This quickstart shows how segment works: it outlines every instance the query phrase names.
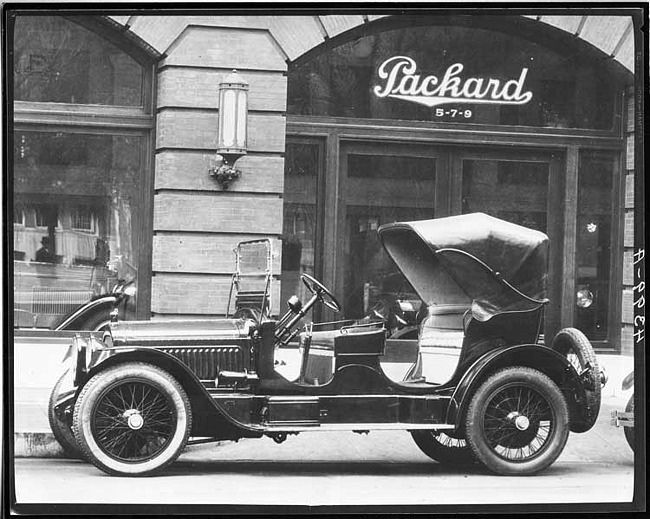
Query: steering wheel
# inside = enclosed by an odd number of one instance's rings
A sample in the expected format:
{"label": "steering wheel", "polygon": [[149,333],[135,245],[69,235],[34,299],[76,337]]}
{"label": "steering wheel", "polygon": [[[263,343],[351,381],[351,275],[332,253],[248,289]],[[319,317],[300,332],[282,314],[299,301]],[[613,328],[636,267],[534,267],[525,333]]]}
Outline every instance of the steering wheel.
{"label": "steering wheel", "polygon": [[333,294],[319,281],[307,274],[302,274],[301,279],[304,284],[311,293],[315,295],[328,307],[336,312],[341,312],[341,305]]}

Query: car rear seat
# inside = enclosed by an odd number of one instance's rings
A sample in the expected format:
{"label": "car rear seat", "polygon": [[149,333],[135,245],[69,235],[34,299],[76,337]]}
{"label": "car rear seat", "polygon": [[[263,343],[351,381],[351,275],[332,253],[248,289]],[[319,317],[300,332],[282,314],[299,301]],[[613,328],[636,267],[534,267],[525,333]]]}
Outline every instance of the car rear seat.
{"label": "car rear seat", "polygon": [[465,305],[431,305],[428,310],[428,315],[420,327],[419,344],[422,357],[422,375],[428,383],[443,384],[449,380],[457,367],[464,339],[464,319],[469,307]]}

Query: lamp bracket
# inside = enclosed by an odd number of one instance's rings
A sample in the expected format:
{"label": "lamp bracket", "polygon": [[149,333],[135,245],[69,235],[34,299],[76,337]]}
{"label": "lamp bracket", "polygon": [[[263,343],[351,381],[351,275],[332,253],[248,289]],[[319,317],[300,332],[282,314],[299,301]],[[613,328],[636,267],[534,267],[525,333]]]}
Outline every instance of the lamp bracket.
{"label": "lamp bracket", "polygon": [[241,177],[241,170],[235,168],[234,165],[241,155],[241,154],[225,154],[217,154],[218,162],[214,167],[209,168],[208,174],[217,181],[222,188],[224,190],[228,189],[230,185]]}

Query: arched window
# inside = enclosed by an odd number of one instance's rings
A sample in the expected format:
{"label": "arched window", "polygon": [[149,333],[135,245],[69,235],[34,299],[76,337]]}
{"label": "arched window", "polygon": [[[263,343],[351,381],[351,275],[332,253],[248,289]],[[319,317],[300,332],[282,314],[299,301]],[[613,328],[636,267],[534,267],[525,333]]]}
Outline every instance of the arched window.
{"label": "arched window", "polygon": [[13,197],[15,221],[13,230],[14,266],[15,324],[51,328],[67,312],[92,297],[108,292],[121,280],[134,280],[138,285],[138,296],[131,301],[126,317],[147,316],[149,303],[150,247],[151,223],[149,213],[151,184],[150,161],[153,120],[151,100],[153,66],[141,51],[125,48],[98,20],[91,17],[72,17],[17,14],[14,21],[13,86],[14,117],[13,146]]}
{"label": "arched window", "polygon": [[[603,74],[596,63],[567,48],[553,49],[521,37],[492,29],[464,25],[458,20],[456,25],[413,26],[389,30],[360,37],[337,46],[297,66],[289,76],[289,114],[505,125],[613,130],[617,86],[612,76]],[[436,96],[458,97],[456,103],[432,106],[416,101],[437,89]]]}

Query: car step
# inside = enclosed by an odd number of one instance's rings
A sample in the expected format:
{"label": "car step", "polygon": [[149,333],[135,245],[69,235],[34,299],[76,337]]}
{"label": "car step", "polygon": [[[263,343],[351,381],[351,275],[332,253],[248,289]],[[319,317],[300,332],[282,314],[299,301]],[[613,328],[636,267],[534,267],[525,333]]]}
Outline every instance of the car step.
{"label": "car step", "polygon": [[283,432],[327,431],[357,431],[362,430],[367,431],[380,430],[452,430],[456,427],[451,424],[437,424],[405,423],[400,422],[396,423],[335,423],[300,425],[282,424],[264,425],[264,433]]}

